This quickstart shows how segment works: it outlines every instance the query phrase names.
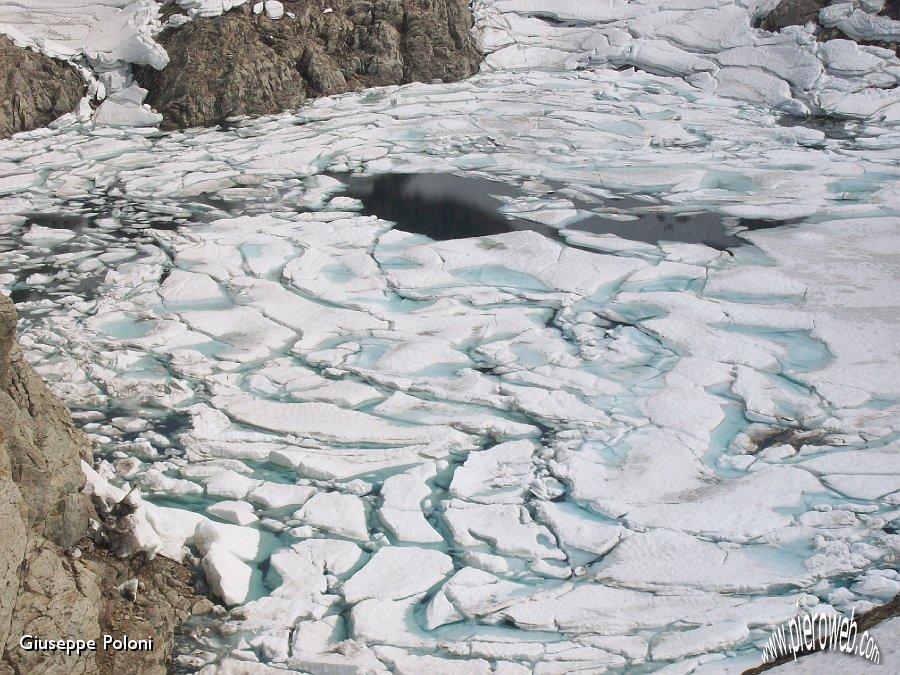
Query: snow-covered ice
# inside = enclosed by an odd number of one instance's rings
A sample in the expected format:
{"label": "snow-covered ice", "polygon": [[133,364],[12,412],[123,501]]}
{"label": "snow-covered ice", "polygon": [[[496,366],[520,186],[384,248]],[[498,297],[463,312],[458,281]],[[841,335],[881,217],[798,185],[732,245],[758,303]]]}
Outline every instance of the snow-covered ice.
{"label": "snow-covered ice", "polygon": [[[127,546],[180,560],[186,552],[199,559],[214,596],[230,609],[181,647],[213,653],[207,672],[426,672],[561,673],[674,667],[680,672],[736,672],[757,663],[771,629],[802,610],[857,609],[885,603],[897,590],[900,398],[896,292],[900,185],[896,55],[846,41],[817,42],[802,28],[767,34],[750,21],[769,5],[703,0],[676,3],[475,1],[476,34],[488,55],[483,73],[466,82],[382,88],[312,101],[301,109],[221,128],[164,133],[76,121],[0,143],[0,278],[18,304],[24,353],[75,413],[107,464],[85,468],[91,490],[110,508],[141,488]],[[398,229],[344,192],[344,172],[368,174],[449,173],[496,186],[511,230],[442,241]],[[84,31],[73,21],[53,48],[91,60],[79,40],[115,26],[92,18]],[[887,29],[861,2],[824,17],[867,31]],[[49,13],[124,17],[139,6],[110,3]],[[201,19],[239,3],[181,2]],[[639,240],[641,226],[667,222],[660,236]],[[731,237],[727,251],[692,227]],[[128,29],[152,35],[151,13]],[[20,41],[44,39],[25,25]],[[823,120],[785,117],[806,110]]]}

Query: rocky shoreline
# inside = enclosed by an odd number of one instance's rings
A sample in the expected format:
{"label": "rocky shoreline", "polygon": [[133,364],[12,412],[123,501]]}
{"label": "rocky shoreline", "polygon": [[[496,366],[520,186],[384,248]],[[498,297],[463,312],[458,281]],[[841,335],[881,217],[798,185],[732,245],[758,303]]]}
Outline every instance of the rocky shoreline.
{"label": "rocky shoreline", "polygon": [[[67,410],[49,391],[25,361],[15,338],[16,314],[11,300],[0,294],[0,573],[0,642],[3,646],[0,672],[22,673],[55,672],[88,673],[165,673],[171,660],[175,629],[192,615],[210,612],[213,603],[194,594],[190,569],[160,556],[148,561],[137,558],[120,560],[86,536],[91,519],[98,519],[92,503],[80,490],[86,481],[79,462],[91,458],[91,446],[83,433],[76,429]],[[152,651],[88,650],[78,655],[56,650],[25,650],[19,641],[26,635],[49,640],[67,639],[102,642],[102,636],[126,634],[152,640]]]}
{"label": "rocky shoreline", "polygon": [[[278,11],[263,10],[264,3],[236,2],[221,6],[217,15],[193,3],[168,0],[160,4],[158,20],[154,18],[155,44],[149,36],[145,38],[163,58],[143,60],[115,75],[102,62],[95,75],[100,79],[90,87],[91,106],[100,106],[95,119],[111,124],[155,124],[162,116],[161,129],[215,125],[234,117],[270,114],[296,108],[308,99],[378,86],[434,81],[455,82],[476,74],[485,58],[472,35],[473,11],[467,0],[325,0],[273,2]],[[0,34],[0,61],[8,64],[0,84],[0,138],[44,126],[76,108],[89,87],[74,65],[18,46]],[[755,17],[752,26],[774,32],[809,24],[816,41],[842,40],[899,53],[889,25],[900,16],[900,4],[894,0],[872,0],[862,8],[823,0],[781,0],[768,13]],[[93,67],[90,59],[73,58],[85,72]],[[842,51],[837,47],[829,52],[832,61]],[[82,99],[83,112],[89,114],[88,99]]]}
{"label": "rocky shoreline", "polygon": [[[469,33],[474,20],[467,0],[379,0],[361,3],[341,0],[287,1],[277,19],[255,11],[252,4],[243,4],[217,16],[189,19],[175,2],[162,3],[161,14],[166,26],[155,38],[169,55],[169,65],[158,71],[159,64],[133,67],[133,78],[140,88],[120,83],[129,93],[113,94],[111,104],[146,90],[146,102],[162,115],[161,129],[172,129],[218,124],[234,116],[270,114],[294,108],[311,98],[377,86],[436,81],[459,81],[476,73],[483,58]],[[0,79],[0,138],[47,125],[58,117],[75,109],[88,87],[73,65],[17,46],[0,34],[0,63],[7,62],[6,75]],[[103,112],[96,119],[118,124],[120,114]]]}

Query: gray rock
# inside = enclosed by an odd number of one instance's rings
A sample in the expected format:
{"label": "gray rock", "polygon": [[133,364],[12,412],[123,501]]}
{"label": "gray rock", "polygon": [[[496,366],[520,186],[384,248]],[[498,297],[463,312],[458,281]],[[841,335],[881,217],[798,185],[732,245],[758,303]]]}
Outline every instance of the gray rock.
{"label": "gray rock", "polygon": [[0,139],[16,133],[44,126],[58,117],[74,110],[87,89],[85,83],[73,67],[30,50],[16,47],[7,36],[0,35]]}
{"label": "gray rock", "polygon": [[365,87],[434,80],[457,81],[475,73],[482,58],[468,33],[473,21],[467,0],[312,0],[308,2],[284,2],[286,12],[293,13],[275,21],[254,13],[247,4],[216,18],[197,19],[181,27],[164,31],[158,38],[170,56],[170,64],[160,72],[147,67],[136,69],[136,79],[149,93],[146,101],[164,116],[163,129],[214,124],[233,116],[266,114],[296,108],[308,97],[336,94]]}

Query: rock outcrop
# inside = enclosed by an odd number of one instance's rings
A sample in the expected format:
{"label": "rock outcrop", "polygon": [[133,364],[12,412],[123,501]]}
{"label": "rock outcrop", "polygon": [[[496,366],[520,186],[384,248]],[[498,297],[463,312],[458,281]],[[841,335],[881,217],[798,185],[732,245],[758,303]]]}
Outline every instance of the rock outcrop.
{"label": "rock outcrop", "polygon": [[785,27],[795,25],[804,25],[811,21],[816,23],[820,10],[829,4],[829,0],[782,0],[760,23],[761,28],[775,32]]}
{"label": "rock outcrop", "polygon": [[86,84],[75,69],[69,65],[33,51],[15,46],[8,37],[0,34],[0,116],[0,139],[16,133],[44,126],[58,117],[75,109],[86,90]]}
{"label": "rock outcrop", "polygon": [[149,93],[146,101],[164,116],[163,128],[187,127],[217,123],[231,116],[275,113],[299,106],[307,97],[335,94],[364,87],[433,80],[456,81],[474,74],[482,60],[469,33],[473,20],[467,0],[315,0],[284,3],[285,15],[276,21],[254,12],[248,3],[215,18],[198,18],[178,28],[167,29],[157,38],[170,56],[170,64],[160,72],[149,68],[136,69],[136,79]]}
{"label": "rock outcrop", "polygon": [[[88,439],[74,427],[68,411],[48,390],[26,362],[15,339],[16,313],[11,301],[0,294],[0,647],[0,672],[31,673],[164,673],[172,648],[173,629],[193,613],[211,609],[209,601],[191,597],[190,572],[168,560],[157,559],[135,571],[129,561],[117,561],[84,538],[93,511],[89,501],[80,491],[85,479],[79,461],[92,458]],[[59,651],[26,651],[19,646],[23,635],[32,635],[47,639],[100,639],[103,634],[123,634],[142,637],[154,636],[155,650],[148,653],[87,651],[76,657]],[[140,596],[126,601],[116,587],[134,578]]]}

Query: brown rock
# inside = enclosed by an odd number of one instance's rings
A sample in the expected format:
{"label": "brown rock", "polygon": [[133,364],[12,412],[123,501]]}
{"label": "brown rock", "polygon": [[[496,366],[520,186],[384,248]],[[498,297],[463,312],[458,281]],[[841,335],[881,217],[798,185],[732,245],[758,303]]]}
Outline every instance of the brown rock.
{"label": "brown rock", "polygon": [[793,25],[804,25],[811,20],[816,24],[819,11],[830,3],[829,0],[783,0],[760,22],[760,27],[772,31],[778,31],[782,28]]}
{"label": "brown rock", "polygon": [[87,510],[79,491],[84,482],[79,460],[91,458],[91,447],[85,435],[74,428],[68,411],[46,388],[25,360],[18,345],[13,341],[16,316],[12,303],[4,297],[0,302],[0,414],[0,427],[3,431],[3,451],[9,463],[9,470],[23,500],[25,523],[37,534],[64,548],[71,546],[82,537],[87,525]]}
{"label": "brown rock", "polygon": [[160,72],[144,67],[136,70],[137,81],[150,91],[146,101],[164,116],[163,129],[213,124],[232,116],[273,113],[298,107],[307,97],[336,94],[365,87],[432,80],[457,81],[475,73],[482,58],[468,33],[473,20],[467,0],[312,0],[308,2],[284,2],[285,10],[294,14],[275,21],[253,13],[247,4],[216,18],[199,19],[161,34],[158,39],[170,55],[170,64]]}
{"label": "brown rock", "polygon": [[73,67],[33,51],[15,46],[8,37],[0,35],[0,112],[0,139],[16,133],[44,126],[58,117],[75,109],[86,88],[85,83]]}

